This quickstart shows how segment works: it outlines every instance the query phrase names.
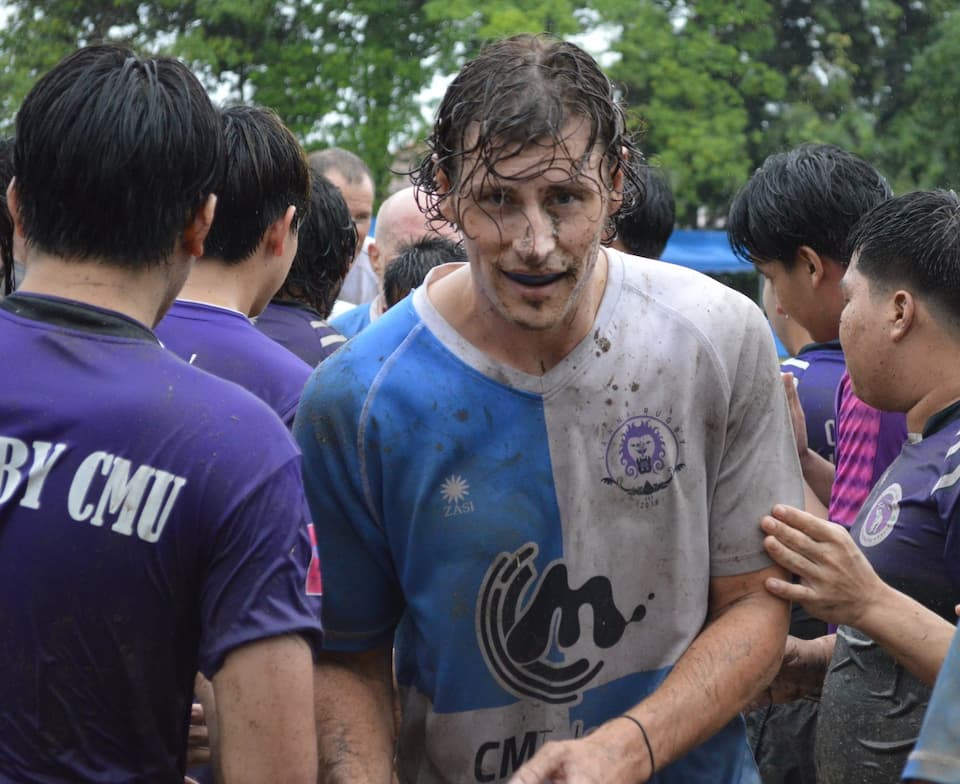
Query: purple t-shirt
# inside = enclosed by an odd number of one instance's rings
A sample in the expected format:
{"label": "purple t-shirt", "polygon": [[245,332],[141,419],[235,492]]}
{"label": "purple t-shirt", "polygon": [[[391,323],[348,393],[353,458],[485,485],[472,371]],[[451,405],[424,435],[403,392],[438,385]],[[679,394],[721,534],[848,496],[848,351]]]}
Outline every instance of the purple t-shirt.
{"label": "purple t-shirt", "polygon": [[319,646],[319,568],[313,550],[296,445],[275,414],[246,390],[191,367],[162,348],[148,328],[119,314],[54,298],[17,294],[0,303],[0,349],[9,370],[0,381],[0,773],[0,782],[181,782],[193,683],[197,669],[212,678],[233,648],[260,639],[296,632]]}
{"label": "purple t-shirt", "polygon": [[177,300],[156,328],[157,335],[166,347],[191,364],[244,387],[269,405],[289,427],[292,423],[301,394],[312,368],[299,358],[257,330],[248,318],[237,311],[203,303]]}
{"label": "purple t-shirt", "polygon": [[[960,404],[955,404],[929,419],[921,440],[910,440],[879,480],[863,506],[850,532],[877,574],[887,583],[955,624],[954,606],[960,601]],[[930,690],[867,636],[849,626],[838,628],[836,646],[822,692],[818,722],[817,758],[830,766],[833,776],[830,781],[897,781],[920,727]]]}
{"label": "purple t-shirt", "polygon": [[270,302],[255,322],[255,326],[263,333],[300,358],[310,366],[314,367],[340,347],[348,339],[324,321],[317,312],[305,306],[294,303],[280,302]]}
{"label": "purple t-shirt", "polygon": [[839,340],[823,343],[813,343],[803,347],[796,356],[783,362],[781,367],[782,371],[792,373],[798,382],[797,390],[805,417],[809,447],[830,462],[834,462],[836,417],[835,408],[838,385],[845,371],[845,360]]}
{"label": "purple t-shirt", "polygon": [[837,391],[836,470],[831,492],[828,516],[830,520],[841,524],[848,528],[852,525],[864,502],[877,480],[899,453],[907,435],[905,415],[897,412],[883,412],[869,406],[853,394],[849,374],[844,373]]}

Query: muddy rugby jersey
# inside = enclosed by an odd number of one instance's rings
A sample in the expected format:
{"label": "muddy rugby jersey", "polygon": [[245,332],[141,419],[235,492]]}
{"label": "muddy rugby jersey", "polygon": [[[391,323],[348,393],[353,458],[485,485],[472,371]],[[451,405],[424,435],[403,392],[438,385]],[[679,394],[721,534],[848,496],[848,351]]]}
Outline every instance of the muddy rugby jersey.
{"label": "muddy rugby jersey", "polygon": [[253,640],[296,632],[318,641],[319,575],[311,550],[297,447],[275,413],[245,390],[191,367],[161,347],[147,327],[117,313],[50,297],[16,294],[0,302],[0,349],[7,368],[0,385],[0,782],[181,782],[194,677],[198,669],[211,678],[232,649]]}
{"label": "muddy rugby jersey", "polygon": [[[402,782],[503,782],[547,740],[577,737],[639,702],[657,688],[705,624],[710,579],[767,568],[759,521],[775,502],[801,503],[800,472],[772,338],[761,311],[746,298],[690,270],[606,251],[610,262],[606,289],[593,329],[567,357],[543,376],[531,376],[492,360],[459,337],[425,296],[429,284],[458,265],[437,267],[425,284],[319,366],[308,384],[293,430],[304,452],[306,485],[312,512],[326,522],[318,538],[326,583],[324,624],[330,649],[357,651],[395,644],[403,710],[398,765]],[[653,782],[758,782],[738,718],[689,756],[658,773]]]}

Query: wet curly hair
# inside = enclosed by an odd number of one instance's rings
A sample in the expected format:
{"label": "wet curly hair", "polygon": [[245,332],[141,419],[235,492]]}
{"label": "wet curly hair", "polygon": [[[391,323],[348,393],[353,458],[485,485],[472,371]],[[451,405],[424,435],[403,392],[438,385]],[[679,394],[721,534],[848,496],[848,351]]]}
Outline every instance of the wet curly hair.
{"label": "wet curly hair", "polygon": [[[627,191],[642,201],[644,191],[639,169],[643,159],[626,127],[626,115],[616,89],[590,54],[571,43],[543,35],[519,35],[487,45],[476,58],[464,66],[448,88],[439,107],[433,130],[427,141],[429,151],[410,177],[429,196],[428,221],[444,222],[441,212],[444,201],[462,192],[462,188],[479,172],[483,178],[497,173],[498,165],[535,144],[554,149],[558,156],[566,151],[564,131],[571,118],[582,117],[589,123],[588,151],[601,150],[606,164],[601,187],[610,188],[613,175],[622,171]],[[441,170],[451,187],[441,192],[437,176]],[[522,174],[517,179],[535,176],[536,172]],[[634,206],[624,202],[621,211]]]}

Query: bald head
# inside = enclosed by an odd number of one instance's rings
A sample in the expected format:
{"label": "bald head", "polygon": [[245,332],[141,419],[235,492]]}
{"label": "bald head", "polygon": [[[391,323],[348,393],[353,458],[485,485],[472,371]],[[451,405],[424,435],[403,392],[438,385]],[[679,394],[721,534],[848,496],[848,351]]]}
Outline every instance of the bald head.
{"label": "bald head", "polygon": [[425,238],[438,237],[460,242],[459,232],[449,224],[435,221],[430,225],[417,198],[425,208],[427,196],[412,186],[394,193],[383,202],[378,212],[374,233],[374,239],[369,249],[370,263],[382,282],[386,264],[396,256],[401,246],[411,244]]}

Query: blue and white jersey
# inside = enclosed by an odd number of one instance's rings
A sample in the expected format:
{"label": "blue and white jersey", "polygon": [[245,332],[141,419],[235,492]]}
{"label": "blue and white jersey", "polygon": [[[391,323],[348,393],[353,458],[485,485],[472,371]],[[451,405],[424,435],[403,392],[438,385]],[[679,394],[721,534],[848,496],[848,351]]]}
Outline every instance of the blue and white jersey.
{"label": "blue and white jersey", "polygon": [[[921,437],[911,437],[872,490],[850,532],[879,576],[889,584],[955,624],[954,606],[960,601],[960,404],[955,404],[930,419]],[[845,782],[897,780],[919,731],[931,689],[910,674],[871,639],[851,627],[841,626],[837,633],[837,643],[822,693],[818,730],[818,759],[834,760],[835,780]]]}
{"label": "blue and white jersey", "polygon": [[[709,579],[767,568],[759,523],[775,502],[801,503],[800,472],[773,343],[763,315],[751,301],[695,272],[659,262],[625,257],[610,249],[607,287],[592,330],[564,360],[541,377],[529,375],[493,360],[464,340],[435,309],[427,294],[430,284],[459,265],[436,267],[421,287],[318,367],[307,386],[294,429],[304,454],[307,496],[316,520],[325,580],[324,625],[330,650],[361,651],[395,644],[403,708],[398,767],[403,782],[501,782],[548,740],[577,737],[641,701],[659,686],[707,619]],[[738,719],[689,756],[657,773],[652,782],[759,782]]]}

